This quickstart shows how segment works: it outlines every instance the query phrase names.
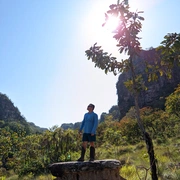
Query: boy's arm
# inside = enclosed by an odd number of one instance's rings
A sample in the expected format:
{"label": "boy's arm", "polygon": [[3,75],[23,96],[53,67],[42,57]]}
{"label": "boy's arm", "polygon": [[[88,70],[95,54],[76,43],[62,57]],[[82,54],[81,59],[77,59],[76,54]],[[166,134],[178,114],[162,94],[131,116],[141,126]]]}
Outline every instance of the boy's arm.
{"label": "boy's arm", "polygon": [[84,126],[85,114],[84,117],[80,127],[79,132],[81,132]]}
{"label": "boy's arm", "polygon": [[96,113],[94,116],[94,125],[92,129],[91,134],[96,134],[96,130],[98,125],[98,117]]}

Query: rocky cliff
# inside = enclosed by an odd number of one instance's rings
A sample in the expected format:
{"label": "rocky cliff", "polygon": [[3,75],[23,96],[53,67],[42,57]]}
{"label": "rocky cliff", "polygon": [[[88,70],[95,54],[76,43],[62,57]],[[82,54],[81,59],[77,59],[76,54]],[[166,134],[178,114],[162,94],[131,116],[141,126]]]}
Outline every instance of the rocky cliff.
{"label": "rocky cliff", "polygon": [[[169,79],[165,76],[160,76],[158,80],[152,82],[148,82],[148,77],[145,71],[146,66],[144,62],[146,61],[151,64],[153,64],[155,59],[156,57],[157,59],[156,53],[154,49],[146,51],[142,51],[140,57],[138,57],[134,59],[135,67],[136,67],[135,72],[138,74],[142,74],[144,83],[147,88],[147,90],[142,91],[139,95],[139,104],[140,108],[148,106],[155,108],[159,108],[162,109],[164,108],[165,98],[173,92],[175,87],[180,83],[180,67],[176,66],[173,68],[172,73],[172,77],[173,78]],[[130,73],[128,72],[124,72],[126,73],[123,73],[119,76],[118,81],[116,85],[118,98],[118,105],[120,110],[121,116],[121,118],[126,115],[126,113],[130,108],[130,107],[134,106],[134,99],[132,95],[125,86],[124,82],[130,79]]]}

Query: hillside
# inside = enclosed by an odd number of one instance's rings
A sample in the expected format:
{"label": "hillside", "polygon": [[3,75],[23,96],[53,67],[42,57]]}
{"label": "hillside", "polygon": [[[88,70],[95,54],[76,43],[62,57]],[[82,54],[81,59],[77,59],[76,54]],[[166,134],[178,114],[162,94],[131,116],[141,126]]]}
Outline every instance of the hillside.
{"label": "hillside", "polygon": [[0,93],[0,128],[3,128],[7,126],[14,131],[21,129],[21,130],[26,132],[26,134],[36,133],[40,133],[44,131],[45,129],[46,128],[41,128],[37,126],[33,123],[31,123],[27,122],[24,116],[22,116],[22,115],[18,108],[14,106],[13,102],[9,99],[7,95]]}

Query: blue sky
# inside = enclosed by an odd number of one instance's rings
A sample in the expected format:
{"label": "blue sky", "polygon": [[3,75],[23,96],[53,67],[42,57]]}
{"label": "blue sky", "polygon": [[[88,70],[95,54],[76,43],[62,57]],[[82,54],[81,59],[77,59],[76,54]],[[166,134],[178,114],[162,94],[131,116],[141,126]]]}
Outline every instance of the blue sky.
{"label": "blue sky", "polygon": [[[63,123],[73,123],[82,121],[83,116],[89,103],[94,103],[96,106],[95,111],[100,118],[101,112],[108,112],[112,105],[117,105],[116,84],[118,77],[111,74],[106,75],[100,69],[94,68],[94,64],[85,57],[85,51],[96,42],[104,47],[106,51],[113,52],[121,58],[118,54],[111,33],[101,26],[104,21],[104,13],[109,9],[109,5],[118,1],[110,0],[73,0],[69,1],[65,0],[0,0],[0,22],[1,26],[0,31],[0,92],[8,96],[26,119],[28,122],[32,122],[41,127],[49,128],[55,125],[59,126]],[[171,0],[152,0],[147,2],[140,0],[128,0],[132,10],[143,10],[145,19],[140,37],[142,37],[141,44],[144,49],[151,47],[157,47],[167,33],[175,32],[179,33],[180,28],[179,17],[180,0]]]}

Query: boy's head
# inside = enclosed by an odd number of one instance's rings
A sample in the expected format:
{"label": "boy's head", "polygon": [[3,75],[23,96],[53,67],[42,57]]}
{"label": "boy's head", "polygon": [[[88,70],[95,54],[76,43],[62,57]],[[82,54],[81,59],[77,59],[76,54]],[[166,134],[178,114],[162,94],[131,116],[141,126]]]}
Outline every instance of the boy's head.
{"label": "boy's head", "polygon": [[95,107],[95,105],[94,104],[90,104],[89,103],[88,108],[92,108],[93,111]]}

